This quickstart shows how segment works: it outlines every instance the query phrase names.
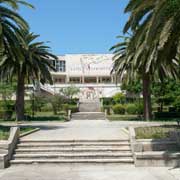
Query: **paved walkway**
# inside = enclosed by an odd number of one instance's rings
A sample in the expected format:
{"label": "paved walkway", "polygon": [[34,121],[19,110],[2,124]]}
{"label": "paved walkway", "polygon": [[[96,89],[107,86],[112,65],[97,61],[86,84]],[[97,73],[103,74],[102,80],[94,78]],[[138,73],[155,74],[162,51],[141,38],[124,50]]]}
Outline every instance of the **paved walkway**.
{"label": "paved walkway", "polygon": [[87,121],[79,120],[75,120],[66,123],[56,124],[47,126],[45,125],[41,125],[41,130],[25,137],[22,139],[31,139],[36,140],[34,139],[47,140],[59,140],[64,139],[62,140],[68,139],[66,140],[83,139],[87,140],[90,139],[90,140],[97,139],[127,139],[129,138],[128,134],[125,130],[125,128],[114,124],[106,120],[96,120],[98,121],[92,120],[85,120]]}
{"label": "paved walkway", "polygon": [[132,126],[136,127],[143,126],[158,125],[167,124],[169,123],[149,122],[144,122],[136,121],[138,122],[130,121],[117,121],[111,122],[107,120],[76,120],[72,121],[63,123],[53,122],[48,122],[30,123],[26,123],[21,125],[29,125],[39,127],[42,129],[40,131],[25,137],[24,139],[33,139],[50,140],[73,139],[104,139],[128,139],[128,135],[126,131],[125,130],[128,126]]}
{"label": "paved walkway", "polygon": [[84,165],[86,166],[78,165],[71,165],[67,166],[67,165],[62,166],[56,165],[31,165],[29,166],[13,166],[5,170],[1,170],[0,173],[0,179],[3,180],[180,180],[180,174],[175,173],[172,171],[180,171],[180,169],[172,170],[169,168],[136,168],[133,166],[103,165],[95,165]]}
{"label": "paved walkway", "polygon": [[[78,164],[64,165],[42,165],[33,164],[35,165],[21,166],[13,166],[9,168],[4,170],[0,170],[0,180],[180,180],[180,169],[162,168],[137,168],[132,165],[127,166],[117,165],[82,165]],[[33,134],[27,136],[22,139],[33,139],[50,140],[73,139],[127,139],[128,135],[124,127],[131,126],[157,125],[160,123],[122,122],[115,122],[103,121],[99,120],[97,121],[73,121],[65,123],[33,123],[34,126],[40,126],[41,130]]]}

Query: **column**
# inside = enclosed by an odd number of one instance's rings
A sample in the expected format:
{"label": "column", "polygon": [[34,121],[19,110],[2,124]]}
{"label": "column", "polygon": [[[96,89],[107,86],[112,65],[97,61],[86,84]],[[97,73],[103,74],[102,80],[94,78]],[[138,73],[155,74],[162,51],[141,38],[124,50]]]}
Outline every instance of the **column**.
{"label": "column", "polygon": [[68,84],[70,80],[69,76],[66,76],[66,83]]}
{"label": "column", "polygon": [[99,77],[96,77],[96,82],[98,85],[99,81]]}
{"label": "column", "polygon": [[102,77],[100,77],[100,83],[102,83]]}
{"label": "column", "polygon": [[85,83],[85,79],[83,75],[81,78],[82,85],[83,84]]}
{"label": "column", "polygon": [[114,78],[115,77],[111,76],[111,83],[114,83]]}

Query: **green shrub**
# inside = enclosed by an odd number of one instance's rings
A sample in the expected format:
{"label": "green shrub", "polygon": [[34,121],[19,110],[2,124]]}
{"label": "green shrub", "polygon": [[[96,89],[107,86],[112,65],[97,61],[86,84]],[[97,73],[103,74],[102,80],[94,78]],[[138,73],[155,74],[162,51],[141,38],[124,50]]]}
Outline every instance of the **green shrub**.
{"label": "green shrub", "polygon": [[61,116],[66,116],[68,114],[64,111],[60,111],[59,114]]}
{"label": "green shrub", "polygon": [[138,115],[142,115],[144,110],[143,103],[137,103],[135,104],[137,108],[137,113]]}
{"label": "green shrub", "polygon": [[136,104],[127,104],[126,106],[126,110],[127,114],[133,115],[138,114],[138,106],[137,108]]}
{"label": "green shrub", "polygon": [[176,109],[177,112],[180,112],[180,96],[178,96],[173,104],[173,105]]}
{"label": "green shrub", "polygon": [[112,107],[112,105],[105,105],[102,107],[102,111],[105,112],[105,110],[107,110],[107,114],[110,115]]}
{"label": "green shrub", "polygon": [[119,103],[124,104],[126,100],[126,98],[124,94],[122,93],[118,93],[114,95],[113,98],[114,101],[117,105]]}
{"label": "green shrub", "polygon": [[114,114],[125,114],[126,109],[124,105],[120,104],[117,104],[112,107]]}
{"label": "green shrub", "polygon": [[154,113],[155,119],[162,119],[175,118],[180,118],[180,112],[156,112]]}
{"label": "green shrub", "polygon": [[28,113],[28,115],[32,114],[33,111],[32,106],[30,103],[25,102],[25,114],[27,115]]}
{"label": "green shrub", "polygon": [[1,100],[0,106],[1,104],[0,109],[0,119],[9,120],[11,120],[13,115],[14,109],[15,111],[14,101],[13,101],[7,100],[9,101],[3,102]]}
{"label": "green shrub", "polygon": [[62,106],[62,105],[64,102],[64,96],[58,94],[54,94],[56,95],[50,96],[47,97],[47,101],[51,104],[54,114],[55,115],[57,115],[60,110],[61,110]]}
{"label": "green shrub", "polygon": [[104,97],[102,98],[101,99],[102,103],[103,101],[103,106],[104,106],[108,105],[106,106],[111,105],[115,104],[113,98],[109,97]]}
{"label": "green shrub", "polygon": [[0,140],[7,140],[9,137],[10,128],[6,126],[0,126]]}
{"label": "green shrub", "polygon": [[62,106],[62,110],[66,112],[68,111],[69,105],[67,104],[63,104]]}
{"label": "green shrub", "polygon": [[68,112],[68,110],[71,110],[72,113],[78,112],[79,111],[77,105],[75,105],[63,104],[62,107],[63,111]]}
{"label": "green shrub", "polygon": [[9,120],[11,120],[12,119],[13,111],[11,110],[0,110],[0,119]]}
{"label": "green shrub", "polygon": [[169,107],[169,112],[176,112],[177,108],[176,110],[176,107]]}
{"label": "green shrub", "polygon": [[70,99],[66,98],[65,100],[65,104],[76,105],[77,105],[77,104],[79,101],[79,99],[77,98]]}
{"label": "green shrub", "polygon": [[75,113],[79,111],[78,107],[76,106],[78,105],[69,105],[69,110],[71,110],[71,113]]}

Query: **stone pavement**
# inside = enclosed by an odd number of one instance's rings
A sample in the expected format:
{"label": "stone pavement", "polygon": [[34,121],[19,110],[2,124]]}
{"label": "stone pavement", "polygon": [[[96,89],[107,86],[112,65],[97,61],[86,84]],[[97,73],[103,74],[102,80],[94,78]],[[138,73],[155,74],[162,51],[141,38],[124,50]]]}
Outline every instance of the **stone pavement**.
{"label": "stone pavement", "polygon": [[0,179],[3,180],[180,180],[180,176],[176,174],[176,176],[171,172],[170,168],[136,168],[133,166],[106,165],[84,165],[84,166],[75,164],[77,165],[62,165],[64,166],[56,165],[40,165],[18,166],[13,166],[5,170],[1,170],[0,173]]}
{"label": "stone pavement", "polygon": [[[42,129],[40,131],[25,137],[24,139],[34,139],[49,140],[53,139],[57,140],[66,139],[97,139],[126,139],[128,138],[128,134],[124,131],[124,128],[131,126],[137,127],[142,126],[151,126],[155,125],[155,126],[159,125],[168,124],[170,123],[155,122],[125,121],[113,121],[113,122],[106,120],[73,120],[75,121],[65,122],[66,123],[58,122],[43,122],[23,123],[21,125],[27,126],[25,125],[39,127]],[[7,122],[6,125],[8,125],[9,124]]]}
{"label": "stone pavement", "polygon": [[127,132],[125,132],[124,128],[118,125],[114,125],[110,122],[106,120],[79,120],[76,120],[65,123],[56,124],[48,126],[41,126],[41,130],[25,137],[23,139],[30,140],[28,139],[34,140],[38,139],[39,140],[80,140],[78,139],[84,140],[82,139],[89,140],[87,139],[94,140],[98,140],[111,139],[109,140],[116,139],[127,139],[129,138]]}

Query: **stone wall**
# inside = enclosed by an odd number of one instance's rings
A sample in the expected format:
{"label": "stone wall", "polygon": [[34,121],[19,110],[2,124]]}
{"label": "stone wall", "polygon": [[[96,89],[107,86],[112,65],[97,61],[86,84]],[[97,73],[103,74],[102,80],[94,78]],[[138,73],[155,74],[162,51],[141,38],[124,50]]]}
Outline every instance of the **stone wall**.
{"label": "stone wall", "polygon": [[[171,135],[171,139],[158,140],[146,139],[136,140],[136,135],[134,127],[130,127],[129,130],[131,146],[133,154],[135,165],[135,166],[140,167],[150,166],[154,167],[171,166],[175,167],[180,166],[180,131],[179,133],[175,133]],[[175,151],[179,151],[179,153],[177,152],[172,152]]]}
{"label": "stone wall", "polygon": [[1,169],[5,168],[9,166],[9,161],[11,158],[13,154],[14,150],[15,149],[19,139],[20,129],[17,127],[12,127],[10,130],[10,135],[7,141],[0,141],[0,169]]}

